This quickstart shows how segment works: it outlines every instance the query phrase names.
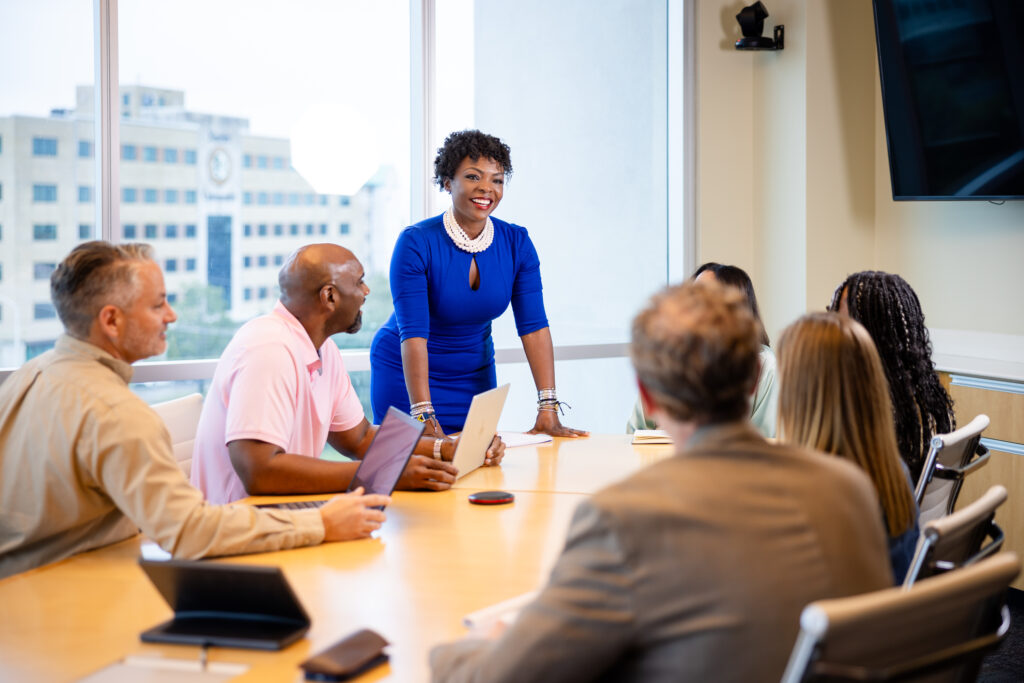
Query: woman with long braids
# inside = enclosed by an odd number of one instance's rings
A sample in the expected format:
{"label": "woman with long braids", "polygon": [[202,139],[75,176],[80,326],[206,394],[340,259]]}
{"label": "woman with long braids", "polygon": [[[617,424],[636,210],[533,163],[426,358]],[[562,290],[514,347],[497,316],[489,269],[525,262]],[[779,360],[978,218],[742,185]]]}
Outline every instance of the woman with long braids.
{"label": "woman with long braids", "polygon": [[948,433],[956,428],[952,400],[941,384],[931,359],[932,349],[918,297],[908,283],[898,275],[877,271],[862,271],[849,276],[834,292],[829,310],[847,314],[866,328],[876,346],[884,368],[893,407],[897,441],[901,455],[909,468],[914,481],[919,479],[931,437],[936,434]]}

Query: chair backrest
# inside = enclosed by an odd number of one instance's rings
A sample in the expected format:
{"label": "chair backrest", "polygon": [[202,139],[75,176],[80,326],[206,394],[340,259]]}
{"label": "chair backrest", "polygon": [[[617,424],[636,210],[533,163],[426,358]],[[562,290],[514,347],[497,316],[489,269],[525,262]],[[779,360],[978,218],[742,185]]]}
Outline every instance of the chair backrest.
{"label": "chair backrest", "polygon": [[[994,523],[995,510],[1007,500],[1007,492],[1004,486],[998,485],[992,487],[978,500],[958,511],[926,524],[921,532],[916,550],[903,584],[903,588],[908,588],[916,581],[954,568],[972,564],[998,551],[1003,542],[1003,531]],[[983,547],[986,537],[991,540]]]}
{"label": "chair backrest", "polygon": [[1009,612],[1006,608],[1006,592],[1011,581],[1019,574],[1021,565],[1016,555],[1008,552],[986,559],[971,566],[922,580],[908,590],[892,588],[853,597],[818,601],[807,606],[800,615],[801,630],[782,679],[783,683],[867,680],[927,681],[931,683],[974,681],[985,653],[1001,641],[1009,627]]}
{"label": "chair backrest", "polygon": [[[988,415],[980,414],[965,426],[947,434],[937,435],[932,438],[922,471],[915,489],[915,496],[920,512],[920,520],[922,524],[952,512],[961,488],[964,477],[986,464],[989,456],[986,449],[979,446],[982,431],[990,425]],[[971,461],[977,453],[978,458]]]}
{"label": "chair backrest", "polygon": [[153,410],[162,418],[170,434],[175,459],[188,478],[190,474],[194,442],[202,409],[203,401],[202,394],[194,393],[183,397],[169,401],[152,405]]}

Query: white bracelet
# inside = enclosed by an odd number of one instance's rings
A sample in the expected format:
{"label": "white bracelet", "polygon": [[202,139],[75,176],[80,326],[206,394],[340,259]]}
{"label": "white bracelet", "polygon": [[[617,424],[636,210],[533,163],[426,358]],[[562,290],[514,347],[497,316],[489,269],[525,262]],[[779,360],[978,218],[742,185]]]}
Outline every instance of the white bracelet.
{"label": "white bracelet", "polygon": [[442,460],[441,450],[443,439],[438,438],[434,440],[433,449],[433,458],[436,460]]}

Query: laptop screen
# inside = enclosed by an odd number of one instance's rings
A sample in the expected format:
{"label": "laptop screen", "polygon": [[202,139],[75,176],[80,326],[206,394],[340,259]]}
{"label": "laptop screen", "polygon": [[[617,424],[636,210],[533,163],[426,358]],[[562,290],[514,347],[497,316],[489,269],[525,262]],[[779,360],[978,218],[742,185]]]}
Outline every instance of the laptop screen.
{"label": "laptop screen", "polygon": [[418,421],[391,406],[384,417],[349,486],[349,492],[362,485],[366,493],[390,495],[394,489],[425,427],[424,423]]}

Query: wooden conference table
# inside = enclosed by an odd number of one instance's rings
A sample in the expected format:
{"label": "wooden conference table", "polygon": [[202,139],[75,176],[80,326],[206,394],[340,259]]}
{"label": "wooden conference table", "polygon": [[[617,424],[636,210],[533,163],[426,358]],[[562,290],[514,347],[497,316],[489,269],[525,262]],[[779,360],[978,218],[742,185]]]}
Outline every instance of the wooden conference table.
{"label": "wooden conference table", "polygon": [[[211,648],[208,661],[242,663],[250,667],[236,681],[301,681],[299,662],[359,628],[372,628],[390,641],[390,662],[365,674],[359,681],[428,681],[430,647],[465,635],[461,620],[465,614],[542,586],[563,544],[574,507],[587,495],[671,454],[671,446],[631,446],[627,435],[596,435],[581,439],[558,439],[547,445],[509,449],[500,468],[482,468],[464,477],[448,492],[396,492],[383,527],[373,539],[214,560],[226,562],[280,566],[313,621],[306,638],[279,652]],[[138,633],[173,616],[137,564],[142,538],[137,537],[0,581],[0,681],[75,681],[128,656],[198,661],[199,647],[141,644]],[[514,504],[494,507],[470,505],[466,499],[474,490],[500,489],[515,492]],[[266,498],[253,498],[246,502],[266,502]]]}

